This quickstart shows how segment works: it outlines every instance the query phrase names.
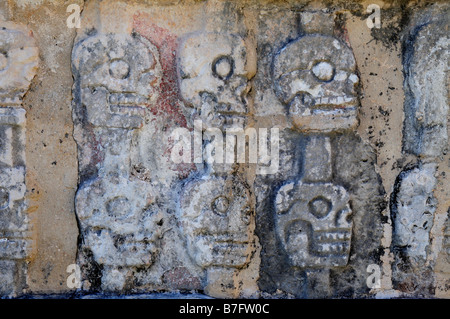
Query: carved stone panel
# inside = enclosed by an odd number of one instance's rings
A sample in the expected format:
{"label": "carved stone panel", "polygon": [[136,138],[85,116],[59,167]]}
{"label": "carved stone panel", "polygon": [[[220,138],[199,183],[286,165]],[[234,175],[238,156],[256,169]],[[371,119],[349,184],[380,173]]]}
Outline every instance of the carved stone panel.
{"label": "carved stone panel", "polygon": [[[236,162],[210,161],[204,151],[199,162],[204,164],[203,168],[185,182],[181,192],[180,214],[181,230],[186,239],[188,253],[196,265],[206,272],[206,280],[205,291],[212,296],[221,297],[230,297],[238,288],[233,279],[240,270],[247,267],[254,252],[254,208],[249,187],[238,171]],[[178,53],[178,79],[181,95],[187,107],[185,111],[189,114],[196,134],[200,137],[200,141],[193,140],[205,150],[215,148],[215,152],[224,151],[224,144],[230,142],[224,137],[234,129],[244,129],[248,118],[247,97],[250,75],[247,69],[247,54],[244,42],[238,35],[201,32],[186,35],[180,43]],[[195,123],[200,123],[201,127],[196,127]]]}
{"label": "carved stone panel", "polygon": [[156,47],[144,38],[139,36],[109,34],[90,37],[76,44],[73,50],[72,65],[77,76],[76,91],[77,107],[86,107],[86,118],[88,122],[97,127],[138,128],[142,126],[146,106],[156,101],[158,92],[155,88],[159,85],[161,68],[158,61],[159,57]]}
{"label": "carved stone panel", "polygon": [[405,116],[403,131],[403,143],[405,151],[416,155],[434,157],[439,156],[448,149],[448,137],[447,126],[449,110],[448,95],[449,79],[448,75],[449,69],[449,52],[450,38],[448,34],[449,16],[449,9],[436,7],[432,15],[426,14],[416,15],[405,39],[404,44],[405,94],[404,112]]}
{"label": "carved stone panel", "polygon": [[0,262],[1,266],[0,279],[0,294],[11,295],[21,292],[25,284],[26,265],[23,261],[30,257],[32,249],[31,228],[27,211],[25,176],[26,170],[25,145],[26,121],[25,111],[22,107],[22,99],[29,87],[31,81],[37,72],[38,62],[38,51],[31,31],[21,25],[9,22],[0,22]]}
{"label": "carved stone panel", "polygon": [[[257,232],[266,253],[261,255],[260,284],[261,289],[273,293],[280,291],[300,297],[317,298],[328,297],[346,290],[352,281],[353,293],[358,294],[368,293],[364,273],[368,264],[381,263],[375,252],[380,248],[382,229],[380,216],[383,204],[383,191],[375,169],[375,152],[353,132],[359,122],[357,118],[359,103],[358,89],[359,79],[355,58],[352,50],[344,37],[337,37],[341,33],[331,14],[320,12],[301,12],[299,18],[300,31],[293,28],[279,31],[280,38],[271,40],[279,45],[272,48],[272,62],[264,64],[266,69],[258,70],[256,78],[260,86],[269,85],[263,75],[269,74],[274,95],[283,106],[286,118],[286,127],[281,133],[283,144],[280,162],[281,171],[277,175],[257,178],[255,187],[257,206]],[[273,103],[268,95],[269,104],[255,100],[257,112],[266,113]],[[260,20],[261,32],[261,47],[266,48],[273,43],[265,43],[264,22]],[[278,15],[275,23],[289,24],[284,16]],[[371,198],[363,198],[370,188]],[[368,241],[367,232],[368,226],[372,235]]]}
{"label": "carved stone panel", "polygon": [[[131,148],[133,131],[143,126],[147,111],[147,107],[156,101],[158,94],[157,88],[161,78],[161,69],[158,52],[155,46],[142,37],[135,35],[102,34],[89,37],[76,44],[73,51],[73,65],[76,76],[74,88],[74,116],[78,133],[76,137],[80,152],[81,162],[87,164],[80,167],[80,174],[88,176],[93,168],[97,172],[81,183],[76,196],[76,212],[80,222],[82,241],[80,249],[79,259],[84,275],[86,289],[98,284],[88,276],[93,264],[101,268],[101,289],[113,291],[123,289],[127,282],[133,278],[133,271],[136,267],[149,268],[154,262],[158,251],[156,242],[161,235],[158,223],[161,218],[158,206],[154,205],[155,195],[152,187],[148,182],[134,178],[131,174]],[[96,152],[102,152],[100,157],[91,156]],[[85,140],[95,141],[94,144],[84,143]]]}

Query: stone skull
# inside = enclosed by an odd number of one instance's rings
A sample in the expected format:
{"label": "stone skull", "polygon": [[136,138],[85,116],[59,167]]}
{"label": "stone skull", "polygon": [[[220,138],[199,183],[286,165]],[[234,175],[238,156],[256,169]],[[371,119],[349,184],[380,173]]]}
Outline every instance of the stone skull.
{"label": "stone skull", "polygon": [[206,179],[190,182],[184,190],[181,201],[181,219],[182,228],[187,238],[187,246],[189,254],[196,264],[203,268],[214,266],[237,268],[245,266],[249,261],[251,254],[252,234],[254,226],[254,218],[250,200],[250,193],[243,183],[233,179],[226,179],[213,177]]}
{"label": "stone skull", "polygon": [[188,106],[194,109],[193,117],[201,119],[205,127],[215,127],[221,129],[234,126],[243,127],[247,110],[245,95],[249,89],[249,74],[246,69],[246,48],[242,39],[238,35],[211,33],[194,33],[186,37],[179,46],[178,67],[178,73],[181,96]]}
{"label": "stone skull", "polygon": [[117,34],[109,34],[105,35],[95,35],[79,42],[74,48],[72,55],[73,68],[76,80],[75,87],[75,103],[85,107],[87,120],[95,126],[104,127],[129,128],[138,128],[142,125],[146,107],[157,100],[158,94],[158,89],[161,77],[161,69],[158,52],[155,46],[139,35]]}
{"label": "stone skull", "polygon": [[277,194],[275,203],[277,232],[293,266],[305,268],[346,266],[349,257],[352,229],[351,212],[348,195],[344,188],[330,184],[309,184],[298,182],[300,183],[289,183],[281,187]]}
{"label": "stone skull", "polygon": [[[99,264],[111,266],[149,266],[153,264],[157,254],[157,241],[161,235],[161,230],[158,224],[161,217],[157,209],[152,209],[151,198],[149,187],[143,181],[131,181],[122,177],[97,179],[87,183],[76,194],[76,206],[77,214],[84,236],[84,244],[92,251],[95,261]],[[135,194],[143,194],[138,196]]]}
{"label": "stone skull", "polygon": [[324,132],[353,128],[357,123],[357,108],[358,102],[355,87],[359,80],[355,72],[356,66],[354,57],[351,49],[341,41],[331,36],[313,34],[304,36],[286,45],[274,56],[273,67],[273,78],[275,91],[281,102],[288,106],[288,112],[293,122],[295,128],[301,131]]}

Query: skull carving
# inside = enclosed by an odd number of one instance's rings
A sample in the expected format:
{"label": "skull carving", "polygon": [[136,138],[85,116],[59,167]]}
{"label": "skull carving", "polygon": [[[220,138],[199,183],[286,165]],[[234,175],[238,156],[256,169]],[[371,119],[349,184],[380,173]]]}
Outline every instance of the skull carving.
{"label": "skull carving", "polygon": [[19,25],[9,22],[0,22],[0,106],[20,106],[22,98],[25,93],[28,89],[30,82],[36,74],[38,66],[38,49],[33,38],[27,29]]}
{"label": "skull carving", "polygon": [[350,220],[351,210],[349,204],[349,198],[344,188],[327,183],[323,184],[308,184],[299,182],[285,184],[279,191],[276,197],[276,216],[277,232],[293,266],[305,268],[345,266],[348,262],[351,240],[352,224]]}
{"label": "skull carving", "polygon": [[273,80],[276,93],[280,100],[289,107],[289,114],[295,127],[300,131],[325,132],[353,128],[357,123],[357,109],[358,101],[354,86],[360,81],[355,73],[356,65],[352,50],[345,44],[336,38],[329,36],[315,34],[313,35],[306,35],[288,44],[275,55],[273,65]]}
{"label": "skull carving", "polygon": [[94,125],[101,127],[138,128],[142,126],[146,106],[156,101],[158,94],[157,90],[159,86],[161,75],[161,67],[159,61],[159,57],[156,47],[139,35],[125,35],[109,34],[90,37],[78,43],[74,48],[72,59],[77,88],[74,92],[78,92],[77,102],[86,107],[87,120]]}
{"label": "skull carving", "polygon": [[[84,244],[91,249],[95,261],[99,264],[113,267],[150,266],[154,261],[157,251],[156,242],[161,235],[160,228],[157,224],[161,218],[150,203],[150,193],[149,186],[141,181],[132,181],[122,177],[97,179],[87,184],[77,192],[76,201],[77,213],[84,236]],[[138,196],[135,194],[144,194]]]}
{"label": "skull carving", "polygon": [[197,265],[203,268],[217,266],[235,268],[240,268],[248,264],[252,252],[251,248],[252,244],[254,217],[251,205],[249,191],[243,183],[233,178],[225,179],[213,177],[189,183],[184,190],[181,201],[181,221],[183,230],[186,235],[188,252]]}
{"label": "skull carving", "polygon": [[246,49],[243,40],[237,35],[228,35],[213,33],[195,33],[184,39],[179,48],[178,69],[178,75],[180,83],[181,96],[187,105],[194,108],[193,118],[199,117],[206,127],[216,127],[221,129],[234,126],[243,127],[247,110],[245,95],[249,89],[249,74],[246,69]]}

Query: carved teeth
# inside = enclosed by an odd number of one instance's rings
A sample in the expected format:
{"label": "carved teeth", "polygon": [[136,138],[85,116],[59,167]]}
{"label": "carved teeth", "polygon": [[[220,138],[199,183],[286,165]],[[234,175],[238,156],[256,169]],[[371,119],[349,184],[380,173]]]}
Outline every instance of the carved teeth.
{"label": "carved teeth", "polygon": [[109,97],[109,103],[112,105],[120,105],[124,106],[126,105],[141,106],[145,106],[145,104],[148,100],[146,97],[139,95],[131,93],[111,93]]}
{"label": "carved teeth", "polygon": [[312,100],[312,104],[313,106],[330,105],[340,105],[345,104],[352,103],[356,100],[355,99],[354,97],[346,96],[339,96],[335,97],[331,96],[333,97],[326,97],[316,98]]}

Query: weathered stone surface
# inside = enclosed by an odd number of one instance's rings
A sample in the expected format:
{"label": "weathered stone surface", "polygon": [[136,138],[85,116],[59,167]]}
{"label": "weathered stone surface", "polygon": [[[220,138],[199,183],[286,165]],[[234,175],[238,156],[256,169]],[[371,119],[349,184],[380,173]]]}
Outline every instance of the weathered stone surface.
{"label": "weathered stone surface", "polygon": [[448,93],[449,51],[450,39],[448,35],[448,27],[450,20],[448,6],[436,6],[426,12],[415,16],[408,32],[405,36],[403,61],[405,72],[405,91],[406,95],[404,107],[405,111],[405,119],[403,133],[404,150],[415,155],[436,157],[448,151],[448,133],[447,126],[449,109],[448,102]]}
{"label": "weathered stone surface", "polygon": [[0,21],[0,49],[1,53],[0,58],[0,87],[2,91],[0,93],[0,106],[20,106],[22,99],[28,88],[32,79],[35,75],[38,67],[38,49],[32,36],[32,32],[24,26],[17,23]]}
{"label": "weathered stone surface", "polygon": [[351,212],[348,201],[348,196],[344,188],[328,184],[316,184],[290,183],[282,186],[278,192],[275,201],[275,207],[277,214],[277,232],[293,266],[304,268],[328,267],[345,266],[348,262],[351,240],[352,223],[350,218]]}
{"label": "weathered stone surface", "polygon": [[436,206],[436,201],[433,195],[433,190],[436,186],[436,179],[434,176],[436,169],[436,164],[424,164],[417,168],[402,172],[399,177],[398,190],[393,195],[392,211],[394,238],[393,239],[393,244],[396,249],[401,249],[406,256],[413,259],[419,259],[426,260],[426,246],[429,245],[429,234],[433,224],[433,219]]}
{"label": "weathered stone surface", "polygon": [[356,126],[357,100],[355,87],[359,80],[355,72],[355,61],[352,52],[346,44],[334,37],[317,34],[312,35],[305,35],[283,47],[274,57],[273,73],[275,90],[281,101],[288,106],[288,113],[297,129],[304,131],[311,131],[326,132],[335,130],[352,128]]}
{"label": "weathered stone surface", "polygon": [[417,167],[403,172],[399,175],[397,183],[397,190],[393,192],[391,200],[391,209],[393,228],[392,248],[395,258],[393,265],[393,273],[394,287],[407,292],[412,292],[420,286],[431,286],[432,277],[425,280],[425,278],[414,278],[417,276],[429,276],[430,269],[426,265],[427,257],[430,253],[430,232],[433,224],[437,202],[433,195],[433,191],[436,186],[436,178],[434,177],[436,170],[436,164],[431,163],[427,164],[421,164]]}
{"label": "weathered stone surface", "polygon": [[[380,4],[381,27],[371,25],[367,4],[359,1],[176,1],[72,0],[72,15],[65,2],[11,0],[0,3],[0,19],[16,22],[0,22],[0,113],[0,297],[25,294],[24,298],[138,298],[198,296],[229,298],[336,298],[449,297],[450,268],[448,245],[449,154],[448,149],[448,35],[448,3],[431,4],[413,1]],[[80,4],[80,28],[70,28],[78,11],[75,4]]]}
{"label": "weathered stone surface", "polygon": [[194,108],[191,120],[201,119],[208,128],[216,127],[221,129],[235,126],[242,127],[245,122],[245,116],[247,111],[246,95],[249,89],[249,73],[247,69],[246,48],[244,42],[238,35],[210,33],[195,33],[182,40],[179,49],[179,77],[181,94],[186,103]]}
{"label": "weathered stone surface", "polygon": [[[383,191],[373,165],[376,156],[372,151],[347,130],[357,125],[357,108],[359,104],[356,88],[359,81],[352,51],[347,44],[335,37],[333,17],[322,13],[304,12],[301,16],[302,32],[320,32],[324,34],[303,34],[288,43],[273,53],[274,57],[272,68],[273,88],[281,102],[287,106],[287,116],[291,123],[292,133],[287,129],[282,133],[284,148],[280,155],[280,163],[289,163],[289,168],[272,177],[261,178],[256,180],[257,220],[257,233],[265,250],[261,258],[261,277],[259,282],[261,290],[273,293],[277,290],[300,297],[350,296],[367,293],[362,264],[380,264],[378,252],[381,248]],[[365,164],[364,182],[372,186],[371,201],[357,195],[368,191],[364,189],[345,189],[351,185],[361,185],[361,161],[367,162],[370,157],[369,164]],[[364,229],[369,223],[373,233],[369,240]],[[345,131],[341,137],[335,139],[328,133]],[[353,247],[370,253],[361,256]],[[308,22],[314,17],[316,22],[309,26]],[[368,211],[366,207],[372,207],[373,211]],[[265,108],[262,104],[258,103],[258,107]],[[271,190],[266,184],[273,185]]]}
{"label": "weathered stone surface", "polygon": [[[92,261],[81,255],[80,260],[84,270],[87,266],[83,263],[95,262],[102,270],[101,288],[110,291],[116,291],[124,288],[128,277],[132,276],[132,270],[138,267],[148,268],[152,265],[157,254],[156,241],[160,236],[157,223],[161,220],[157,206],[152,205],[155,196],[149,183],[133,178],[130,173],[131,168],[130,157],[132,130],[143,126],[147,105],[157,100],[157,92],[154,88],[158,86],[160,79],[159,55],[155,47],[147,40],[137,35],[116,35],[109,34],[90,37],[82,41],[75,46],[73,54],[73,65],[77,75],[74,90],[75,110],[74,115],[84,126],[78,126],[77,130],[84,130],[77,141],[82,151],[80,155],[85,156],[94,150],[83,144],[83,135],[100,141],[104,154],[101,163],[97,164],[98,173],[96,177],[81,184],[76,196],[76,210],[80,223],[82,238],[81,252],[85,255],[92,254]],[[90,124],[94,127],[92,131],[86,130]],[[88,288],[94,283],[86,283]],[[87,158],[86,163],[93,159]]]}
{"label": "weathered stone surface", "polygon": [[16,264],[14,261],[10,260],[0,260],[0,269],[3,269],[0,273],[0,293],[4,296],[12,295],[15,291],[16,282],[15,279],[16,268]]}
{"label": "weathered stone surface", "polygon": [[0,293],[6,295],[13,295],[19,293],[24,287],[23,277],[26,272],[26,268],[22,261],[30,257],[32,249],[32,241],[30,237],[31,228],[27,211],[27,202],[25,198],[26,189],[25,180],[26,165],[25,152],[26,112],[22,107],[22,99],[37,71],[39,59],[37,47],[31,31],[21,24],[1,21],[0,26],[0,266],[1,272],[0,287]]}
{"label": "weathered stone surface", "polygon": [[79,42],[74,48],[72,61],[74,72],[77,76],[75,100],[85,105],[87,121],[95,126],[102,127],[136,128],[141,127],[145,110],[145,106],[156,101],[158,92],[154,89],[159,86],[161,69],[158,52],[155,47],[144,38],[138,36],[106,34],[106,35],[93,36]]}
{"label": "weathered stone surface", "polygon": [[252,234],[254,219],[254,213],[250,199],[250,193],[245,184],[236,177],[227,178],[211,177],[197,181],[195,180],[186,185],[181,200],[181,222],[182,230],[187,239],[187,247],[191,256],[200,267],[207,268],[213,266],[241,268],[247,264],[252,253],[252,246],[254,239]]}

